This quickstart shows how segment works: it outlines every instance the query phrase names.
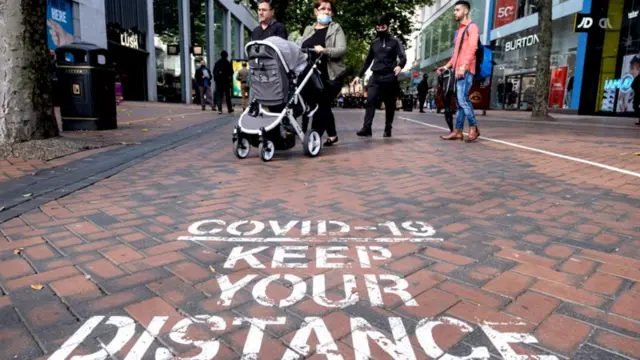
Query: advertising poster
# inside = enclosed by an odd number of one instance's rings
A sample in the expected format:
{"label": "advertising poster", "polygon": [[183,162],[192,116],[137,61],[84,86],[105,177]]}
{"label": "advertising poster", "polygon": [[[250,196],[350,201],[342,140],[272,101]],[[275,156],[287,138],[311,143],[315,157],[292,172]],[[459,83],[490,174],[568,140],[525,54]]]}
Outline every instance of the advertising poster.
{"label": "advertising poster", "polygon": [[241,97],[241,86],[240,82],[236,79],[238,72],[242,67],[243,60],[234,59],[233,61],[232,59],[233,76],[232,89],[232,97]]}
{"label": "advertising poster", "polygon": [[566,85],[567,73],[568,68],[566,66],[562,67],[553,68],[551,72],[551,82],[550,87],[549,98],[548,102],[549,108],[562,108],[564,103],[564,98]]}
{"label": "advertising poster", "polygon": [[605,88],[616,88],[618,92],[618,98],[616,104],[616,111],[620,113],[630,112],[634,112],[633,106],[634,92],[631,85],[635,79],[640,73],[640,54],[632,54],[630,55],[624,56],[619,79],[611,81],[605,82]]}
{"label": "advertising poster", "polygon": [[55,49],[60,46],[66,45],[74,41],[73,21],[73,17],[71,0],[47,0],[47,29],[48,45],[49,49]]}
{"label": "advertising poster", "polygon": [[516,0],[497,0],[496,2],[494,24],[494,28],[500,27],[510,23],[516,20],[517,2]]}

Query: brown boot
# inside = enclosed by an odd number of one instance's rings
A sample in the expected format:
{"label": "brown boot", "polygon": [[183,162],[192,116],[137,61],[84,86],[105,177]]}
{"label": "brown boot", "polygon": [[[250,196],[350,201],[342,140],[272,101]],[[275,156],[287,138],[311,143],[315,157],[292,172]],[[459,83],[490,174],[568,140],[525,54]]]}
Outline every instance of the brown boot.
{"label": "brown boot", "polygon": [[462,130],[460,130],[456,129],[447,136],[441,136],[441,139],[446,140],[458,140],[462,141],[464,140],[464,136]]}
{"label": "brown boot", "polygon": [[469,131],[469,135],[466,140],[466,142],[472,142],[476,140],[480,135],[480,133],[477,127],[478,126],[472,126]]}

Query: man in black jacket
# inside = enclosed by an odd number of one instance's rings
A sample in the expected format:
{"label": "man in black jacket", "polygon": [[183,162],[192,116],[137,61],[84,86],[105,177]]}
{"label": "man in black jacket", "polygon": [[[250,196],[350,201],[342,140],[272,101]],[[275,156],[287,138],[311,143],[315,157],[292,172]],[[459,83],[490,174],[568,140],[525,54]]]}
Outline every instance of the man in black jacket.
{"label": "man in black jacket", "polygon": [[221,58],[216,63],[213,70],[216,87],[218,113],[222,115],[222,97],[226,97],[226,102],[229,114],[233,112],[231,97],[231,92],[233,72],[232,64],[228,59],[228,53],[224,49],[221,53]]}
{"label": "man in black jacket", "polygon": [[357,134],[359,136],[368,137],[372,136],[372,124],[375,113],[375,109],[379,100],[384,101],[386,118],[385,126],[384,137],[390,137],[396,106],[396,100],[399,90],[399,82],[397,77],[405,65],[407,60],[403,46],[399,39],[389,34],[389,26],[390,22],[387,16],[382,16],[377,19],[376,30],[378,35],[371,45],[369,49],[368,55],[358,77],[353,80],[352,86],[356,86],[373,61],[371,69],[372,73],[367,85],[367,97],[366,110],[363,127]]}
{"label": "man in black jacket", "polygon": [[260,40],[264,40],[269,37],[273,36],[277,36],[287,40],[288,34],[285,26],[274,19],[275,9],[273,8],[270,0],[259,0],[258,5],[259,24],[252,32],[251,37],[251,41]]}
{"label": "man in black jacket", "polygon": [[424,108],[424,104],[426,100],[428,91],[429,91],[428,79],[428,75],[424,73],[423,78],[417,87],[418,93],[418,97],[420,113],[425,113]]}

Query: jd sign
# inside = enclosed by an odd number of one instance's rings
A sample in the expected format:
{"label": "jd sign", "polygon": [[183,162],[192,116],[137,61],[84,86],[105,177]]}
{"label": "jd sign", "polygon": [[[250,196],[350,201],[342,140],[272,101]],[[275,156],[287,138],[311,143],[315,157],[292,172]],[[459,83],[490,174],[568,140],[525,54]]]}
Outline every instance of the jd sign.
{"label": "jd sign", "polygon": [[587,14],[576,14],[574,29],[574,32],[590,32],[594,30],[598,30],[598,28],[593,26],[595,26],[597,22],[598,27],[603,30],[614,29],[608,17],[604,17],[599,19],[595,19]]}

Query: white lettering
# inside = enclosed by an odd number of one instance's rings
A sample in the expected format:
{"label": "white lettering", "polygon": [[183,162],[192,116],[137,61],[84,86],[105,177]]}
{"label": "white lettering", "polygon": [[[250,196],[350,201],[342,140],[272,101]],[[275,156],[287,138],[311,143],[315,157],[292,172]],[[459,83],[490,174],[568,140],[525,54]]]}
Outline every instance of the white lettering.
{"label": "white lettering", "polygon": [[245,321],[251,325],[248,334],[243,350],[242,360],[252,360],[259,359],[259,355],[264,335],[264,331],[267,325],[283,325],[286,321],[286,317],[279,317],[275,318],[269,318],[265,319],[253,318],[235,318],[233,322],[234,325],[242,325]]}
{"label": "white lettering", "polygon": [[[525,343],[527,344],[538,343],[537,339],[531,335],[523,333],[505,332],[507,333],[500,332],[486,325],[482,325],[480,326],[502,356],[504,360],[527,360],[530,356],[517,354],[509,344],[510,343]],[[557,356],[549,355],[536,355],[531,357],[540,360],[558,360]]]}
{"label": "white lettering", "polygon": [[61,347],[48,358],[48,360],[65,360],[88,336],[100,323],[104,318],[104,316],[93,316],[86,321],[69,339],[63,343]]}
{"label": "white lettering", "polygon": [[584,17],[581,22],[578,26],[578,28],[582,28],[587,29],[591,27],[593,23],[593,19],[589,17]]}
{"label": "white lettering", "polygon": [[213,223],[221,226],[225,226],[227,224],[222,220],[203,220],[201,221],[196,222],[189,226],[188,230],[190,234],[202,236],[203,235],[212,235],[217,233],[223,230],[224,229],[212,229],[208,231],[203,231],[198,229],[203,225]]}
{"label": "white lettering", "polygon": [[129,317],[121,316],[111,316],[105,324],[117,326],[117,330],[116,334],[112,341],[106,346],[102,345],[103,348],[95,353],[81,356],[74,356],[71,360],[104,360],[120,351],[124,346],[127,343],[133,338],[136,329],[134,320]]}
{"label": "white lettering", "polygon": [[234,284],[232,284],[227,275],[222,276],[217,278],[219,286],[221,290],[220,300],[218,302],[219,306],[221,304],[224,306],[230,306],[232,302],[233,297],[237,291],[244,287],[254,279],[258,276],[254,274],[246,276]]}
{"label": "white lettering", "polygon": [[320,317],[306,317],[302,326],[296,333],[289,347],[281,360],[290,360],[301,359],[301,354],[305,358],[310,355],[310,347],[308,341],[312,331],[316,334],[318,341],[318,345],[316,351],[317,354],[326,356],[328,360],[344,360],[338,348],[325,323]]}
{"label": "white lettering", "polygon": [[[124,360],[138,360],[143,358],[143,356],[151,345],[156,337],[159,335],[161,329],[167,321],[169,317],[167,316],[154,316],[149,325],[137,341],[133,347],[129,352]],[[163,350],[168,352],[168,350],[164,349]],[[160,355],[161,358],[164,355]],[[158,356],[155,357],[158,359]]]}
{"label": "white lettering", "polygon": [[274,221],[272,220],[270,221],[269,222],[271,227],[276,237],[277,236],[285,236],[298,222],[297,220],[293,220],[288,222],[286,226],[283,228],[281,228],[278,221]]}
{"label": "white lettering", "polygon": [[54,8],[52,8],[51,11],[51,15],[52,19],[60,22],[67,23],[67,20],[66,15],[67,15],[66,11],[61,10]]}
{"label": "white lettering", "polygon": [[[279,307],[287,307],[292,305],[303,299],[306,293],[306,283],[298,277],[294,275],[286,274],[288,275],[284,275],[284,279],[294,284],[291,295],[288,297],[280,301]],[[261,280],[254,286],[252,294],[255,300],[262,305],[271,307],[275,305],[275,301],[267,296],[266,291],[269,284],[274,281],[279,279],[281,275],[277,274],[278,275],[273,275]]]}
{"label": "white lettering", "polygon": [[328,263],[327,260],[330,259],[344,259],[348,257],[340,254],[330,254],[329,251],[341,251],[348,250],[348,246],[335,246],[333,247],[318,247],[317,250],[317,260],[316,258],[318,268],[343,268],[347,267],[344,262],[338,263]]}
{"label": "white lettering", "polygon": [[391,331],[395,341],[394,343],[379,331],[374,328],[363,318],[351,318],[351,322],[352,340],[355,351],[355,358],[359,360],[367,360],[371,359],[371,352],[369,346],[368,338],[370,338],[389,355],[396,360],[415,360],[416,358],[409,338],[407,335],[406,330],[400,317],[390,317],[389,320]]}
{"label": "white lettering", "polygon": [[[227,232],[235,236],[250,236],[255,235],[261,232],[265,227],[264,223],[257,221],[251,220],[253,221],[241,220],[243,221],[238,221],[231,224],[227,227]],[[246,224],[250,224],[254,226],[253,230],[246,232],[241,232],[236,229],[241,226]]]}
{"label": "white lettering", "polygon": [[234,268],[236,264],[239,260],[244,260],[253,268],[257,268],[261,269],[266,268],[254,255],[267,249],[269,247],[259,247],[247,250],[246,252],[243,252],[243,247],[241,246],[239,247],[234,247],[231,253],[228,257],[224,265],[224,268]]}
{"label": "white lettering", "polygon": [[[337,236],[342,233],[343,234],[345,234],[349,233],[350,229],[349,225],[343,222],[337,221],[328,221],[328,224],[331,224],[336,225],[340,227],[340,231],[336,232],[329,232],[328,235],[331,236]],[[319,221],[318,224],[318,235],[322,236],[326,234],[327,232],[327,221]]]}
{"label": "white lettering", "polygon": [[[395,275],[389,274],[381,274],[379,276],[381,280],[387,280],[396,282],[394,286],[387,286],[383,288],[383,291],[388,294],[394,294],[401,298],[405,306],[418,306],[418,303],[413,298],[411,294],[406,290],[409,285],[406,280]],[[372,305],[377,306],[382,306],[384,305],[378,283],[375,275],[365,274],[365,280]]]}
{"label": "white lettering", "polygon": [[[539,38],[537,34],[533,34],[525,37],[509,41],[505,43],[505,52],[507,52],[526,47],[532,46],[539,43]],[[427,224],[418,221],[417,224],[421,224],[421,230],[417,231],[424,231],[426,235],[418,235],[414,233],[414,235],[419,236],[431,236],[435,233],[435,229]]]}
{"label": "white lettering", "polygon": [[474,330],[471,326],[464,322],[450,317],[442,317],[432,321],[428,318],[420,321],[417,326],[415,333],[421,346],[426,354],[430,357],[445,360],[485,359],[490,359],[489,350],[485,347],[473,347],[471,355],[463,357],[454,356],[444,352],[436,343],[433,337],[433,330],[437,325],[448,324],[458,327],[463,333],[470,333]]}
{"label": "white lettering", "polygon": [[280,247],[276,247],[272,263],[272,268],[307,268],[307,263],[285,263],[285,258],[306,258],[306,254],[292,253],[288,253],[285,251],[306,251],[308,248],[308,246],[284,246]]}
{"label": "white lettering", "polygon": [[316,303],[323,306],[331,308],[337,308],[335,307],[343,308],[354,304],[359,301],[359,296],[357,292],[355,292],[356,286],[356,279],[354,275],[345,274],[343,276],[344,280],[345,298],[338,301],[329,300],[326,295],[325,279],[324,275],[317,275],[313,277],[313,298]]}
{"label": "white lettering", "polygon": [[225,320],[217,316],[199,315],[193,318],[187,318],[183,319],[174,325],[169,336],[175,343],[186,345],[193,345],[201,349],[201,352],[197,355],[188,358],[180,357],[175,357],[176,360],[209,360],[214,358],[218,353],[220,345],[218,340],[193,340],[188,337],[187,334],[189,326],[195,323],[207,324],[212,331],[221,331],[226,329],[226,325]]}

